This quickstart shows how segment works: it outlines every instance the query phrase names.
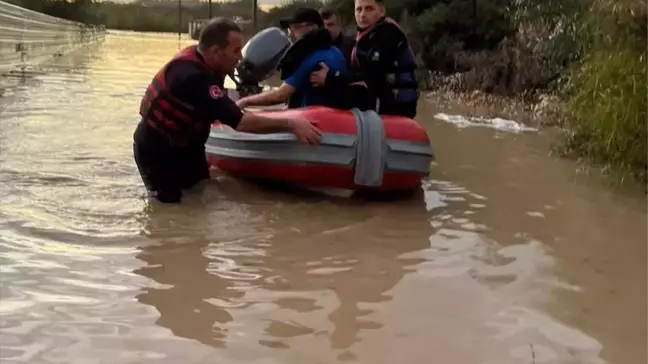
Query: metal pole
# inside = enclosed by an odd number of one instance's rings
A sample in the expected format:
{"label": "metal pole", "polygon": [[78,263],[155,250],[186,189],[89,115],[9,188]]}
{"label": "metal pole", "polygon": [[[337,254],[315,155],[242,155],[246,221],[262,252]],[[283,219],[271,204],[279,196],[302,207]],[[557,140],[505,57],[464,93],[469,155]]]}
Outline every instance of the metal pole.
{"label": "metal pole", "polygon": [[178,0],[178,45],[178,49],[180,49],[181,45],[182,22],[182,5],[181,1],[183,0]]}
{"label": "metal pole", "polygon": [[258,2],[257,0],[253,0],[253,31],[256,31],[257,27],[257,14]]}
{"label": "metal pole", "polygon": [[210,20],[212,17],[212,0],[209,0],[208,5],[208,16]]}

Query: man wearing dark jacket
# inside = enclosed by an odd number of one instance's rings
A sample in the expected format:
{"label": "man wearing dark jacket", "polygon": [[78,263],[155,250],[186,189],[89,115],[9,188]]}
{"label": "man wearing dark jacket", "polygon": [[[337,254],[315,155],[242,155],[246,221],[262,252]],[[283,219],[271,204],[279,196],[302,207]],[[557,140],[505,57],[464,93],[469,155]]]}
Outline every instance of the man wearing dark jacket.
{"label": "man wearing dark jacket", "polygon": [[344,34],[342,31],[341,20],[339,15],[335,10],[327,9],[323,9],[320,13],[324,21],[324,25],[331,35],[333,39],[333,45],[337,47],[342,53],[349,64],[352,50],[355,43],[355,36]]}
{"label": "man wearing dark jacket", "polygon": [[280,87],[263,93],[242,98],[237,101],[237,105],[242,108],[250,106],[268,106],[287,102],[290,108],[295,108],[313,106],[325,106],[341,109],[350,109],[354,107],[362,109],[371,108],[375,102],[369,93],[366,86],[346,85],[342,88],[326,87],[312,87],[309,79],[310,73],[319,68],[330,70],[332,74],[345,73],[348,61],[340,50],[333,45],[333,40],[329,31],[324,28],[324,22],[318,11],[312,8],[297,8],[291,18],[282,20],[279,26],[289,29],[292,35],[296,40],[285,53],[277,68],[280,70],[283,83]]}
{"label": "man wearing dark jacket", "polygon": [[340,88],[359,79],[365,82],[370,92],[376,99],[375,109],[382,115],[397,115],[413,118],[417,115],[417,102],[420,96],[416,73],[417,65],[406,35],[395,21],[386,16],[385,0],[355,0],[355,16],[358,29],[355,43],[351,52],[350,63],[350,72],[345,73],[337,72],[329,72],[325,68],[321,70],[312,72],[310,78],[313,85],[335,88]]}

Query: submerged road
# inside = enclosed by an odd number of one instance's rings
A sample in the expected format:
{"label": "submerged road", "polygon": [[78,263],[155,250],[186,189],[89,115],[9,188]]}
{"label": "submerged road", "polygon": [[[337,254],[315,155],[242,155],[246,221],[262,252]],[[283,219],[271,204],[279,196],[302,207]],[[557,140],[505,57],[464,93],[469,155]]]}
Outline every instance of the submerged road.
{"label": "submerged road", "polygon": [[143,188],[131,157],[131,142],[141,94],[156,70],[179,49],[176,36],[111,31],[104,44],[54,60],[35,73],[1,78],[5,87],[0,98],[0,355],[1,363],[141,363],[253,363],[258,364],[351,363],[374,364],[413,363],[491,364],[550,363],[602,363],[637,364],[646,362],[646,208],[643,194],[610,188],[600,178],[577,175],[574,163],[548,156],[550,139],[538,132],[513,133],[486,128],[462,128],[434,117],[437,113],[460,114],[461,110],[429,98],[422,101],[418,119],[429,132],[437,158],[421,197],[408,201],[369,203],[265,190],[215,172],[211,183],[180,206],[146,206]]}

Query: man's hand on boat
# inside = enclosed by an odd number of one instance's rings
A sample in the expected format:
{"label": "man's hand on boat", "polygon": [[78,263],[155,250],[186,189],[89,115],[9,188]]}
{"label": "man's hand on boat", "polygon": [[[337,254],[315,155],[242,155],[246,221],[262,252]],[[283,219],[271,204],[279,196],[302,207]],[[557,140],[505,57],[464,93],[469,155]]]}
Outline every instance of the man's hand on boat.
{"label": "man's hand on boat", "polygon": [[287,120],[291,126],[292,133],[296,135],[298,139],[302,142],[312,144],[320,144],[322,136],[320,129],[315,126],[312,122],[306,119],[294,119],[292,120]]}
{"label": "man's hand on boat", "polygon": [[322,134],[321,130],[314,125],[314,123],[304,118],[287,119],[269,118],[257,115],[251,112],[245,112],[237,128],[238,131],[254,133],[266,133],[289,132],[293,133],[301,142],[312,144],[318,144],[321,142]]}

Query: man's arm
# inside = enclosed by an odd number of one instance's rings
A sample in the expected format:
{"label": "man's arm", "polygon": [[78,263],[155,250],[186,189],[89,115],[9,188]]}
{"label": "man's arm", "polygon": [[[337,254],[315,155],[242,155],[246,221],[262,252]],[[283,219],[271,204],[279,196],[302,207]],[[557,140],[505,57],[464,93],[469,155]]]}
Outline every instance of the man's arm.
{"label": "man's arm", "polygon": [[288,132],[292,132],[292,121],[288,119],[277,119],[264,117],[257,115],[252,112],[245,112],[239,124],[236,129],[237,131],[255,133],[267,133]]}
{"label": "man's arm", "polygon": [[325,86],[329,87],[338,88],[344,87],[351,83],[351,78],[349,74],[345,72],[339,72],[341,71],[333,72],[327,69],[325,70],[315,71],[318,72],[325,72]]}
{"label": "man's arm", "polygon": [[344,72],[337,71],[335,72],[329,72],[328,68],[320,62],[321,69],[311,72],[309,76],[309,80],[312,85],[318,87],[323,86],[337,88],[344,87],[350,84],[364,83],[364,79],[359,70],[353,70],[349,68]]}
{"label": "man's arm", "polygon": [[262,117],[249,112],[246,112],[237,128],[238,131],[257,133],[271,133],[287,131],[292,133],[302,142],[312,144],[317,144],[321,142],[322,135],[320,130],[308,120],[304,119],[278,119]]}
{"label": "man's arm", "polygon": [[238,107],[236,103],[224,94],[218,85],[207,82],[202,77],[202,81],[195,79],[189,79],[197,90],[204,90],[199,94],[204,95],[200,98],[196,98],[205,106],[207,114],[210,115],[209,120],[214,121],[218,120],[221,123],[229,126],[239,131],[255,133],[292,132],[292,121],[285,119],[274,119],[258,116],[252,113],[245,113]]}
{"label": "man's arm", "polygon": [[[189,73],[190,77],[185,77],[186,73],[179,72],[169,75],[168,79],[175,95],[180,99],[195,106],[205,114],[210,126],[213,122],[218,121],[239,131],[257,133],[292,132],[300,141],[315,144],[321,140],[321,131],[306,119],[275,119],[263,117],[249,113],[245,113],[228,97],[224,93],[220,86],[219,81],[214,78],[206,77],[203,73],[197,72]],[[184,72],[189,71],[184,68]]]}
{"label": "man's arm", "polygon": [[318,144],[321,140],[321,131],[309,121],[305,119],[278,119],[263,117],[250,112],[243,113],[241,109],[228,97],[220,93],[220,97],[214,98],[214,94],[219,94],[213,91],[216,86],[212,85],[210,96],[215,99],[212,101],[210,111],[214,121],[217,120],[241,132],[258,133],[265,133],[288,132],[295,134],[298,139],[303,142],[313,144]]}
{"label": "man's arm", "polygon": [[309,75],[316,67],[318,62],[311,55],[304,60],[300,64],[292,75],[284,81],[282,85],[277,89],[257,95],[249,96],[236,102],[240,107],[255,106],[268,106],[277,104],[287,102],[292,95],[292,94],[309,86]]}
{"label": "man's arm", "polygon": [[311,73],[310,80],[314,81],[325,77],[326,81],[324,87],[327,91],[328,95],[335,103],[339,107],[345,109],[357,108],[363,111],[376,108],[376,99],[369,89],[364,81],[357,75],[351,75],[347,73],[330,71],[325,64],[320,63],[322,70]]}
{"label": "man's arm", "polygon": [[264,92],[256,95],[252,95],[242,98],[237,101],[237,105],[241,107],[256,106],[270,106],[278,104],[287,102],[292,94],[295,92],[295,88],[292,86],[284,82],[279,88]]}

